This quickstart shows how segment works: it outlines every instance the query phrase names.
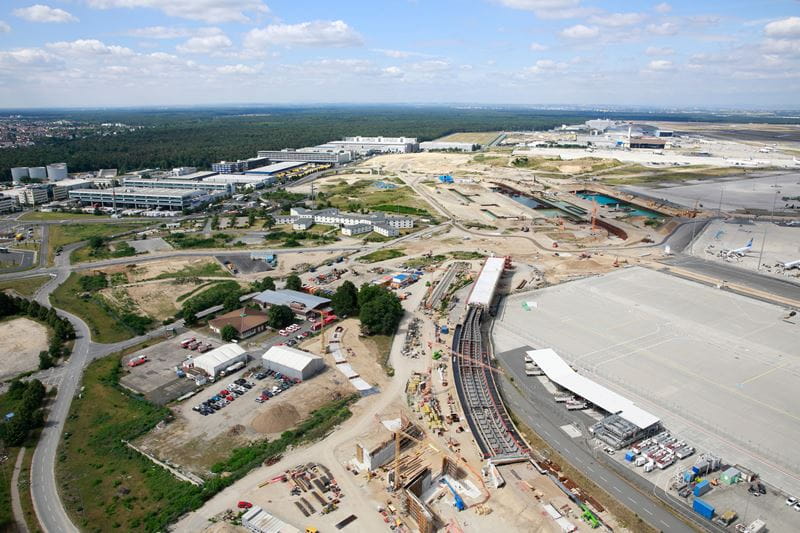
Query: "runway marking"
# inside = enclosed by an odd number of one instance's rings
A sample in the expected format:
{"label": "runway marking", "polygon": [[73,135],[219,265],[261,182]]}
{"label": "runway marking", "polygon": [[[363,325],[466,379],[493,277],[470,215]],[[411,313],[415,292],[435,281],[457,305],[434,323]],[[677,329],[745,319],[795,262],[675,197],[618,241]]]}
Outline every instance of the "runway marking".
{"label": "runway marking", "polygon": [[756,380],[769,374],[786,367],[790,365],[790,362],[785,362],[772,368],[748,379],[743,381],[739,384],[741,386]]}

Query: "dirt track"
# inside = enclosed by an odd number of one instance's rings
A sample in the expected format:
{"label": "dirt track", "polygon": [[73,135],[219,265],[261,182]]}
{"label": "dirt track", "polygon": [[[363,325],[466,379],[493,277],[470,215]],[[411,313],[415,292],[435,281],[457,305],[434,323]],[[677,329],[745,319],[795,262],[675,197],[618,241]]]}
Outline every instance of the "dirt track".
{"label": "dirt track", "polygon": [[27,318],[17,318],[0,323],[0,376],[0,380],[38,368],[38,356],[39,352],[47,349],[47,327]]}

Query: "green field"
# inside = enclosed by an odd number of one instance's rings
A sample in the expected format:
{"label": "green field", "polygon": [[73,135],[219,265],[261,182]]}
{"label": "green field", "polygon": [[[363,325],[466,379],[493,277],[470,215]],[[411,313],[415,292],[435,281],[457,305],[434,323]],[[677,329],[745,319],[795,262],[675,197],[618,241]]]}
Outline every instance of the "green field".
{"label": "green field", "polygon": [[122,324],[117,316],[111,312],[98,300],[99,296],[93,296],[87,293],[83,298],[84,292],[79,283],[80,274],[72,273],[69,278],[52,293],[50,300],[52,305],[78,316],[86,322],[90,329],[93,341],[101,343],[113,343],[129,339],[135,336],[134,332]]}
{"label": "green field", "polygon": [[0,281],[0,291],[8,289],[12,289],[23,296],[30,297],[44,284],[51,279],[50,276],[37,276],[33,277],[6,281]]}
{"label": "green field", "polygon": [[604,183],[619,185],[648,184],[656,184],[662,182],[697,180],[710,180],[722,177],[736,176],[744,177],[754,169],[693,166],[688,166],[669,170],[660,170],[648,169],[632,176],[629,169],[620,169],[620,172],[613,172],[605,174],[602,179]]}
{"label": "green field", "polygon": [[202,277],[229,277],[232,275],[216,261],[193,265],[189,265],[180,270],[173,272],[165,272],[158,275],[153,279],[185,278]]}
{"label": "green field", "polygon": [[366,263],[373,263],[402,257],[406,254],[402,250],[389,248],[390,249],[377,250],[359,258],[358,261]]}
{"label": "green field", "polygon": [[399,186],[393,189],[378,189],[374,186],[375,180],[361,179],[349,185],[343,180],[322,185],[322,191],[318,196],[318,201],[326,206],[335,207],[347,211],[358,211],[362,209],[373,210],[378,210],[403,214],[403,208],[411,208],[405,213],[426,216],[430,215],[430,206],[408,186]]}
{"label": "green field", "polygon": [[89,239],[94,236],[105,237],[109,237],[129,231],[140,229],[143,225],[141,223],[137,224],[109,223],[110,224],[70,224],[49,226],[49,231],[47,255],[47,261],[48,265],[52,265],[56,249],[61,246]]}
{"label": "green field", "polygon": [[82,219],[113,220],[107,215],[96,215],[85,213],[44,212],[32,211],[21,216],[18,220],[23,221],[41,221],[64,220]]}

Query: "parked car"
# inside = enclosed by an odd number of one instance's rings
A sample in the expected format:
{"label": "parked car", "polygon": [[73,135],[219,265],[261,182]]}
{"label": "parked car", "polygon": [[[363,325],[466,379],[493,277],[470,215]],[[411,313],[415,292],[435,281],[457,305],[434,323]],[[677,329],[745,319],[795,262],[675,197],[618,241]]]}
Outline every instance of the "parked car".
{"label": "parked car", "polygon": [[253,504],[247,501],[239,501],[237,505],[238,508],[243,509],[248,509],[252,507],[254,505]]}
{"label": "parked car", "polygon": [[797,498],[791,496],[787,498],[785,503],[786,503],[787,506],[793,506],[798,502]]}

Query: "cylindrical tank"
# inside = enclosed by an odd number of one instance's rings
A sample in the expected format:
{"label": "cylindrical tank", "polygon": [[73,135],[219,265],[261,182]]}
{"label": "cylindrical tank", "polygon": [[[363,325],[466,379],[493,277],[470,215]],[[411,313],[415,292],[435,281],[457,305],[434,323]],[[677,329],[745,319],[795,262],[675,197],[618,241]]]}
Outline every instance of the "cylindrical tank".
{"label": "cylindrical tank", "polygon": [[68,178],[68,172],[66,163],[54,163],[46,166],[47,178],[51,181],[58,181],[63,180]]}
{"label": "cylindrical tank", "polygon": [[29,167],[28,170],[30,178],[35,179],[47,179],[47,171],[45,167]]}
{"label": "cylindrical tank", "polygon": [[28,178],[29,174],[28,167],[16,167],[11,169],[12,183],[19,184],[23,178]]}

